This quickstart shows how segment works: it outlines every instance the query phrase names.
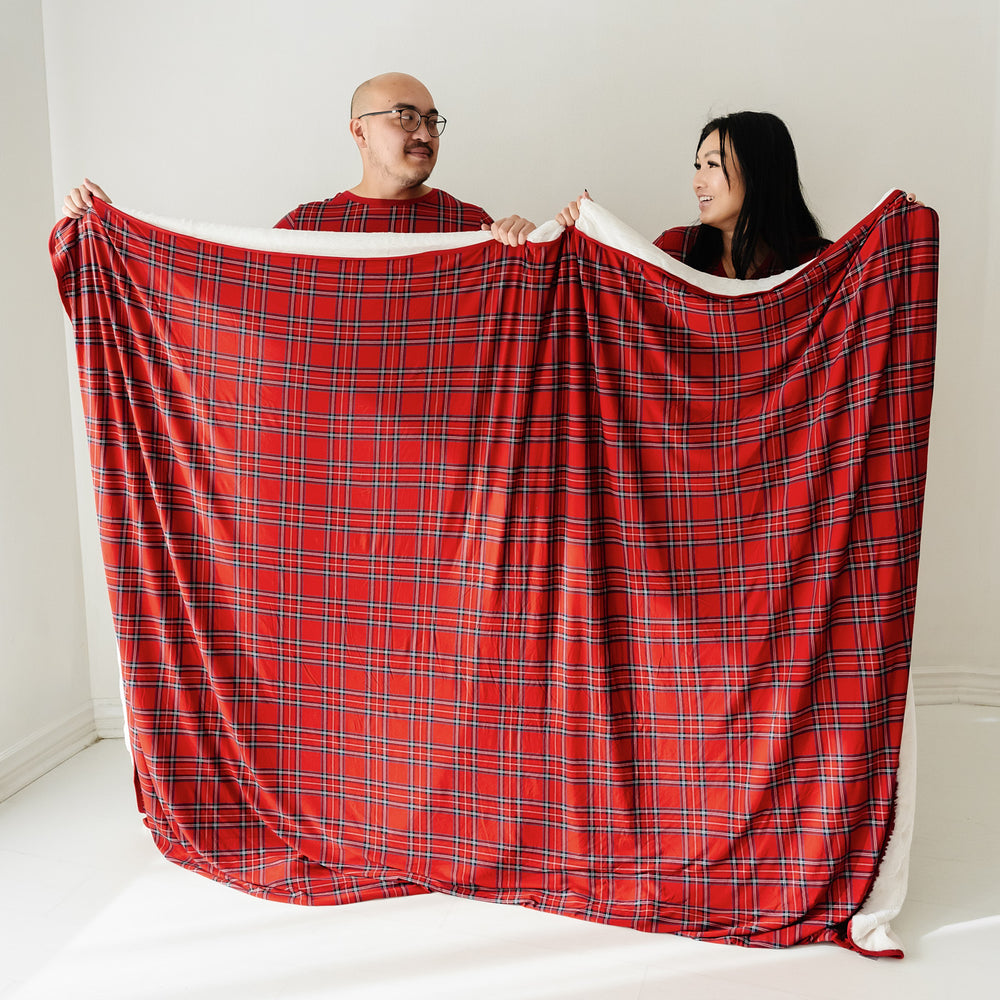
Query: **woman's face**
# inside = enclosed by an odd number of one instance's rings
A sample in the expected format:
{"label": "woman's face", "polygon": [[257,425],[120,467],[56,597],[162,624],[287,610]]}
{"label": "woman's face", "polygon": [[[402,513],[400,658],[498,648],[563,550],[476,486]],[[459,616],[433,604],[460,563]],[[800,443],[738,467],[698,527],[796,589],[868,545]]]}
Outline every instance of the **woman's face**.
{"label": "woman's face", "polygon": [[729,175],[728,181],[723,171],[720,140],[718,131],[714,131],[708,135],[696,154],[693,188],[699,204],[700,222],[732,234],[743,205],[745,189],[739,164],[730,146],[726,150],[726,165]]}

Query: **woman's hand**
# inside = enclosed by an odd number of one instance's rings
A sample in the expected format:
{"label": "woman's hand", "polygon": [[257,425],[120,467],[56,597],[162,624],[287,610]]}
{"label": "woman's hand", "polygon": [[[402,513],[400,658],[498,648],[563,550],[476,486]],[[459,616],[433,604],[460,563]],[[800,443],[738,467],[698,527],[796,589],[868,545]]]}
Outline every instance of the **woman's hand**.
{"label": "woman's hand", "polygon": [[582,200],[592,200],[586,189],[579,199],[570,203],[555,216],[555,221],[567,228],[573,227],[580,216],[579,206]]}

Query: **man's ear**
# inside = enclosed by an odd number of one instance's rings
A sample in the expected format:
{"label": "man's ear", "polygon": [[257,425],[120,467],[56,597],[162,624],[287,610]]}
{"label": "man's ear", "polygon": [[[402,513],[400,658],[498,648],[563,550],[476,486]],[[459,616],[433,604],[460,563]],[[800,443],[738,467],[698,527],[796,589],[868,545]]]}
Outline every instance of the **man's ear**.
{"label": "man's ear", "polygon": [[364,133],[364,126],[361,120],[357,118],[352,118],[349,123],[349,132],[360,150],[368,147]]}

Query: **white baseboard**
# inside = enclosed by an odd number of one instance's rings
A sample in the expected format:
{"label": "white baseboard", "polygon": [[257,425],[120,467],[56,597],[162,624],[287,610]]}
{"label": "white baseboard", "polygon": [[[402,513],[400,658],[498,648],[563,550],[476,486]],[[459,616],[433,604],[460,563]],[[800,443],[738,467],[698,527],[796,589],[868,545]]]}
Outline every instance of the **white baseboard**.
{"label": "white baseboard", "polygon": [[94,718],[97,736],[101,739],[123,739],[124,717],[123,707],[119,698],[95,698],[93,702]]}
{"label": "white baseboard", "polygon": [[98,735],[95,723],[93,703],[88,702],[85,706],[61,720],[35,732],[11,747],[0,751],[0,802],[9,797],[86,747],[97,741]]}
{"label": "white baseboard", "polygon": [[916,705],[957,704],[969,704],[1000,707],[1000,674],[986,670],[934,669],[913,669],[913,676]]}

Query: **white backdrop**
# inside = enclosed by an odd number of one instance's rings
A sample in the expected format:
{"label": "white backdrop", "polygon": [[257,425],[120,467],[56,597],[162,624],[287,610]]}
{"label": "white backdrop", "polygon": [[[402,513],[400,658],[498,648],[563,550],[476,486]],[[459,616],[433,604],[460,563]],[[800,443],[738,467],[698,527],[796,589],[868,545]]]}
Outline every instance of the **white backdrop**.
{"label": "white backdrop", "polygon": [[[998,340],[1000,253],[1000,110],[998,76],[999,13],[997,0],[837,0],[616,0],[509,0],[486,7],[456,0],[348,5],[314,0],[42,0],[55,200],[86,174],[102,183],[116,202],[155,214],[268,227],[293,206],[355,185],[361,168],[346,128],[348,100],[356,83],[386,69],[410,72],[424,80],[449,123],[432,183],[499,216],[515,211],[542,222],[585,186],[598,200],[648,237],[696,217],[689,177],[698,131],[709,116],[745,108],[773,111],[785,119],[796,141],[807,197],[830,238],[842,234],[894,186],[914,191],[941,214],[942,254],[938,364],[914,654],[919,681],[949,684],[955,694],[1000,697],[1000,629],[997,620],[1000,525],[993,499],[1000,488],[999,422],[992,392],[1000,374]],[[87,475],[78,469],[94,695],[114,697],[116,669]],[[78,402],[74,397],[78,467],[84,454]]]}
{"label": "white backdrop", "polygon": [[39,0],[0,0],[0,188],[8,193],[0,235],[0,800],[87,742],[93,727],[70,412],[61,306],[53,296],[53,278],[45,238],[52,224],[52,193],[41,8]]}

